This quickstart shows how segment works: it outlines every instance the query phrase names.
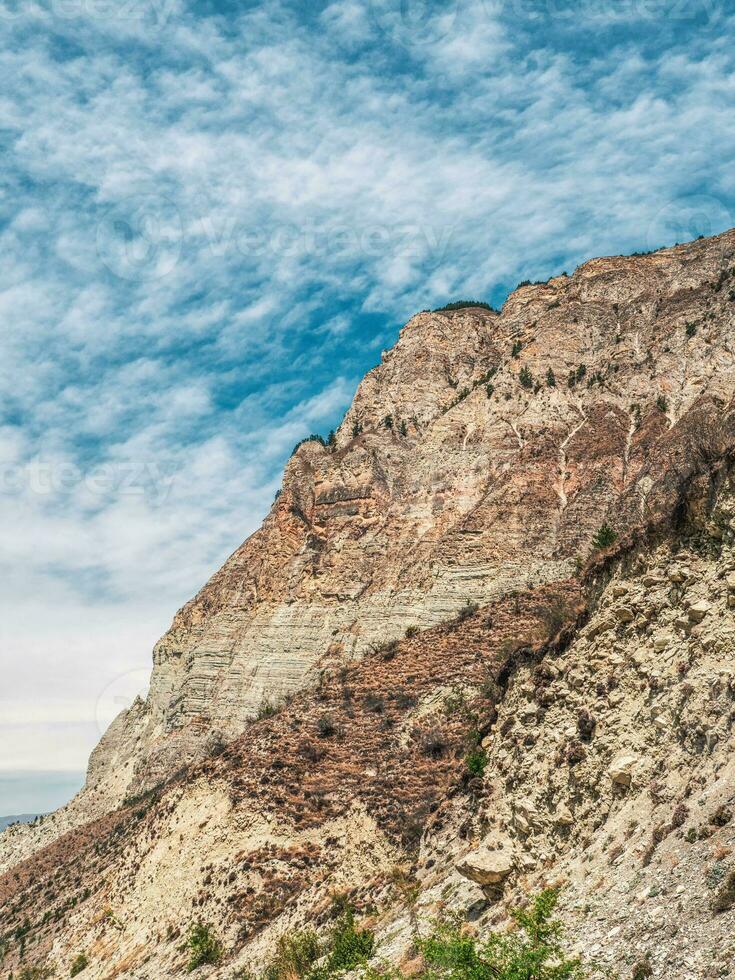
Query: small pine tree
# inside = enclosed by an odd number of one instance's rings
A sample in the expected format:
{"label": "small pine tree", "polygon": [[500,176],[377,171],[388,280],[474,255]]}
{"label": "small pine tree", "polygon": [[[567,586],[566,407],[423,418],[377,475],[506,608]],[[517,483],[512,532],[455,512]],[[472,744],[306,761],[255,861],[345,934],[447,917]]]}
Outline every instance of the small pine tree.
{"label": "small pine tree", "polygon": [[611,546],[617,539],[618,535],[606,521],[598,530],[593,539],[593,547],[597,550],[603,550]]}
{"label": "small pine tree", "polygon": [[554,372],[550,367],[547,372],[546,379],[547,386],[551,388],[556,386],[556,380]]}
{"label": "small pine tree", "polygon": [[661,412],[666,413],[668,409],[668,400],[664,395],[660,395],[657,399],[656,403],[657,407]]}
{"label": "small pine tree", "polygon": [[532,388],[534,383],[532,375],[528,367],[524,366],[521,370],[519,374],[519,380],[521,384],[524,388],[528,389]]}
{"label": "small pine tree", "polygon": [[512,347],[511,354],[513,358],[517,358],[522,350],[522,345],[520,341],[515,341]]}
{"label": "small pine tree", "polygon": [[363,423],[358,421],[353,423],[352,430],[352,438],[354,439],[358,437],[363,431]]}
{"label": "small pine tree", "polygon": [[388,414],[383,421],[383,425],[388,429],[392,429],[394,424],[392,415]]}
{"label": "small pine tree", "polygon": [[334,430],[330,430],[327,439],[327,445],[332,448],[336,447],[337,442],[336,438],[336,434]]}
{"label": "small pine tree", "polygon": [[495,389],[494,385],[492,383],[488,383],[486,387],[486,392],[488,399],[492,397],[494,393]]}
{"label": "small pine tree", "polygon": [[687,338],[691,338],[695,336],[697,331],[697,327],[695,323],[691,322],[687,322],[685,330]]}
{"label": "small pine tree", "polygon": [[406,421],[401,421],[399,429],[401,437],[407,437],[408,433]]}

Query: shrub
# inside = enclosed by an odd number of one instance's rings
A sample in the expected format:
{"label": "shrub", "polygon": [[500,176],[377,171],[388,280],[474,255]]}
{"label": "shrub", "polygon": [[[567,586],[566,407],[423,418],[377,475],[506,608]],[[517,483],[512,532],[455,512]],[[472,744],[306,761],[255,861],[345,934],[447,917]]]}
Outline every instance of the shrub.
{"label": "shrub", "polygon": [[55,971],[51,967],[29,966],[23,969],[18,976],[18,980],[46,980],[54,976]]}
{"label": "shrub", "polygon": [[366,695],[363,701],[363,704],[366,710],[378,714],[382,714],[384,711],[384,702],[382,698],[372,693]]}
{"label": "shrub", "polygon": [[597,550],[602,550],[611,546],[617,539],[618,535],[608,523],[603,523],[593,538],[593,548]]}
{"label": "shrub", "polygon": [[388,429],[392,429],[394,424],[392,415],[388,414],[383,420],[384,427]]}
{"label": "shrub", "polygon": [[[361,929],[356,926],[354,912],[351,908],[347,908],[338,919],[329,940],[329,950],[323,970],[322,976],[326,979],[338,971],[349,971],[367,962],[372,955],[375,941],[373,932],[368,929]],[[317,970],[311,975],[318,980],[321,971]]]}
{"label": "shrub", "polygon": [[485,309],[493,311],[494,309],[491,305],[484,301],[466,300],[452,302],[436,309],[432,312],[440,312],[457,310],[474,307]]}
{"label": "shrub", "polygon": [[304,977],[309,973],[313,965],[322,953],[316,933],[310,930],[303,930],[285,934],[280,937],[277,943],[274,958],[267,966],[263,975],[263,980],[292,980]]}
{"label": "shrub", "polygon": [[407,437],[408,433],[406,421],[401,421],[399,429],[401,437]]}
{"label": "shrub", "polygon": [[528,389],[532,388],[534,383],[532,374],[528,367],[524,366],[521,370],[519,374],[519,380],[522,386]]}
{"label": "shrub", "polygon": [[633,969],[632,980],[645,980],[653,975],[653,969],[648,955],[646,955],[643,960],[639,961]]}
{"label": "shrub", "polygon": [[695,336],[697,331],[697,327],[695,323],[691,322],[686,322],[685,332],[687,337],[691,338]]}
{"label": "shrub", "polygon": [[547,370],[546,381],[548,387],[556,387],[556,380],[555,375],[551,367]]}
{"label": "shrub", "polygon": [[479,607],[477,603],[468,599],[467,600],[465,606],[461,607],[457,615],[457,619],[459,622],[463,622],[472,617],[478,611]]}
{"label": "shrub", "polygon": [[258,709],[256,716],[257,721],[272,717],[276,714],[278,709],[276,707],[269,699],[264,697]]}
{"label": "shrub", "polygon": [[469,773],[473,776],[482,776],[488,764],[488,759],[484,750],[480,748],[475,748],[469,752],[465,758],[466,767]]}
{"label": "shrub", "polygon": [[187,966],[187,971],[192,972],[203,965],[216,964],[220,962],[223,954],[222,944],[208,924],[199,922],[191,927],[186,944],[190,953],[190,957]]}
{"label": "shrub", "polygon": [[434,978],[438,980],[483,980],[490,978],[497,980],[582,980],[585,972],[579,959],[566,957],[562,942],[563,933],[561,923],[551,918],[558,899],[558,891],[548,888],[540,894],[529,907],[512,912],[519,929],[513,933],[492,933],[484,940],[465,934],[458,923],[452,920],[441,922],[429,937],[419,940],[418,944]]}
{"label": "shrub", "polygon": [[358,437],[363,431],[363,422],[354,422],[352,428],[352,438],[354,439]]}
{"label": "shrub", "polygon": [[435,759],[441,758],[448,747],[447,740],[439,728],[432,728],[421,733],[420,740],[420,750],[423,755]]}
{"label": "shrub", "polygon": [[494,393],[495,389],[494,385],[490,383],[486,385],[486,393],[488,398],[491,398]]}
{"label": "shrub", "polygon": [[69,976],[74,977],[86,969],[89,964],[88,958],[84,952],[80,952],[72,963]]}
{"label": "shrub", "polygon": [[667,412],[668,408],[668,399],[663,395],[659,395],[656,401],[656,405],[658,409],[662,412]]}
{"label": "shrub", "polygon": [[317,722],[317,730],[319,737],[324,738],[330,737],[336,733],[336,726],[332,716],[326,715],[319,718]]}
{"label": "shrub", "polygon": [[518,357],[522,349],[522,343],[519,341],[515,341],[512,347],[511,355],[514,359]]}
{"label": "shrub", "polygon": [[419,632],[419,627],[415,625],[411,625],[406,628],[405,633],[406,638],[410,638],[416,636]]}

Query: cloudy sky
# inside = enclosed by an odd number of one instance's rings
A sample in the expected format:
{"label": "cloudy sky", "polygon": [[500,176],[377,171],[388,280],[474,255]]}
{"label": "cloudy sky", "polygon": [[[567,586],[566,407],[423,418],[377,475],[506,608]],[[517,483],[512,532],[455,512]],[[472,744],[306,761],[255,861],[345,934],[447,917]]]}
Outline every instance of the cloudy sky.
{"label": "cloudy sky", "polygon": [[99,731],[146,681],[151,647],[178,607],[264,517],[294,442],[338,423],[360,379],[414,311],[466,296],[500,303],[517,281],[569,270],[588,256],[649,249],[735,225],[735,12],[722,0],[337,0],[333,3],[221,0],[0,0],[0,337],[0,504],[2,573],[0,723],[0,814],[49,809],[74,792]]}

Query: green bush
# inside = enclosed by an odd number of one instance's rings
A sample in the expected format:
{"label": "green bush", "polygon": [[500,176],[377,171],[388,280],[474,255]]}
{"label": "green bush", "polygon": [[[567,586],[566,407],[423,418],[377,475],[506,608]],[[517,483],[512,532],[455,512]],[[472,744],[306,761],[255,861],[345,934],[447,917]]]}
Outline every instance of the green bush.
{"label": "green bush", "polygon": [[522,343],[519,341],[515,341],[512,347],[511,355],[514,359],[518,357],[522,349]]}
{"label": "green bush", "polygon": [[488,759],[484,750],[478,747],[470,751],[465,758],[465,762],[468,772],[473,776],[482,776],[488,764]]}
{"label": "green bush", "polygon": [[668,408],[668,400],[664,395],[660,395],[657,399],[656,404],[657,408],[663,413],[667,412]]}
{"label": "green bush", "polygon": [[697,331],[697,327],[695,323],[691,322],[687,322],[685,329],[686,335],[689,339],[695,336]]}
{"label": "green bush", "polygon": [[186,944],[190,953],[190,957],[187,967],[188,972],[192,972],[203,965],[220,963],[223,953],[222,944],[208,924],[199,922],[191,927]]}
{"label": "green bush", "polygon": [[532,388],[534,383],[532,374],[528,367],[524,366],[521,370],[519,374],[519,380],[522,386],[528,389]]}
{"label": "green bush", "polygon": [[489,383],[486,387],[486,393],[488,398],[490,398],[494,395],[495,388],[493,384]]}
{"label": "green bush", "polygon": [[74,977],[86,969],[89,964],[88,958],[84,952],[81,952],[72,963],[69,976]]}
{"label": "green bush", "polygon": [[579,959],[566,957],[563,947],[561,923],[551,918],[558,899],[558,891],[549,889],[542,892],[529,907],[512,912],[519,931],[508,934],[491,933],[483,940],[464,934],[456,921],[441,922],[431,935],[419,941],[419,946],[429,968],[426,975],[435,980],[583,980],[585,972]]}
{"label": "green bush", "polygon": [[597,550],[602,550],[611,546],[617,539],[618,535],[608,523],[603,523],[592,540],[593,547]]}
{"label": "green bush", "polygon": [[546,381],[548,387],[556,387],[556,380],[555,375],[551,367],[547,370]]}
{"label": "green bush", "polygon": [[339,971],[346,971],[351,970],[367,962],[372,955],[375,941],[373,932],[367,929],[361,929],[356,926],[354,912],[351,908],[347,908],[338,919],[329,940],[329,951],[327,955],[323,974],[315,970],[313,976],[318,980],[322,977],[326,978]]}
{"label": "green bush", "polygon": [[23,969],[18,976],[18,980],[46,980],[54,976],[55,971],[51,967],[29,966]]}
{"label": "green bush", "polygon": [[277,942],[275,955],[264,971],[263,980],[291,980],[307,976],[313,965],[322,953],[316,933],[310,930],[304,930],[285,934]]}

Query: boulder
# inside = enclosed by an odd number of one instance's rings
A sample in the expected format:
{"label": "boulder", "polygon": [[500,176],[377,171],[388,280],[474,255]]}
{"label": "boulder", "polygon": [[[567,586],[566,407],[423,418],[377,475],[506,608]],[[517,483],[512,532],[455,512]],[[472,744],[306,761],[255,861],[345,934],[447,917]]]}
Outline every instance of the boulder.
{"label": "boulder", "polygon": [[491,849],[488,845],[484,845],[479,848],[466,854],[456,865],[456,870],[464,877],[482,886],[497,885],[503,882],[511,873],[515,866],[515,860],[512,848],[507,846],[502,849]]}
{"label": "boulder", "polygon": [[629,623],[633,621],[635,617],[633,610],[627,606],[622,606],[615,609],[614,613],[619,622],[624,623]]}
{"label": "boulder", "polygon": [[622,787],[626,787],[630,785],[632,778],[633,772],[638,761],[637,757],[633,755],[620,755],[614,760],[609,769],[609,774],[613,784]]}
{"label": "boulder", "polygon": [[564,803],[560,803],[557,807],[554,816],[554,822],[560,826],[571,826],[574,822],[574,817],[571,811]]}
{"label": "boulder", "polygon": [[711,609],[711,604],[706,600],[702,599],[692,604],[687,611],[688,617],[691,622],[698,623],[702,621]]}

